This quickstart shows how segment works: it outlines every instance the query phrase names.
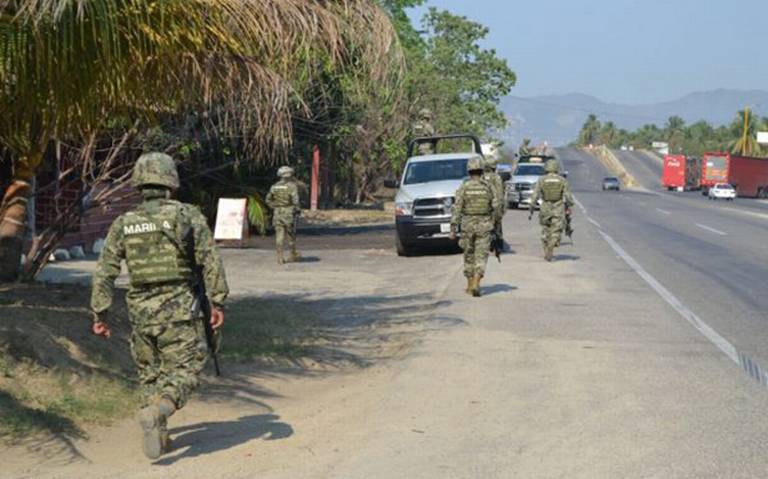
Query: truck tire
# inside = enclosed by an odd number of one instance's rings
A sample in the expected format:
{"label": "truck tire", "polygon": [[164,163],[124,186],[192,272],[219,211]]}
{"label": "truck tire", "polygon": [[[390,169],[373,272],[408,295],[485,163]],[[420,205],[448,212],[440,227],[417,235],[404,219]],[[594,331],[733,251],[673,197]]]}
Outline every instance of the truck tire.
{"label": "truck tire", "polygon": [[411,256],[413,252],[412,248],[403,243],[400,237],[396,233],[395,238],[395,243],[396,249],[398,256],[403,257],[407,257]]}
{"label": "truck tire", "polygon": [[518,203],[516,202],[510,202],[509,205],[510,208],[513,209],[517,209],[518,207]]}

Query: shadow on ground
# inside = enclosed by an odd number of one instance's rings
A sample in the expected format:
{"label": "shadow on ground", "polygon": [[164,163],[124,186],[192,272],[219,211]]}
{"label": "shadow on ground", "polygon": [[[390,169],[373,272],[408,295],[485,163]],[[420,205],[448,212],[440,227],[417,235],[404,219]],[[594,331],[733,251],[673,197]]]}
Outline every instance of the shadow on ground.
{"label": "shadow on ground", "polygon": [[260,414],[242,417],[234,421],[206,422],[171,429],[172,451],[164,458],[154,463],[155,465],[169,466],[180,460],[192,458],[229,449],[256,439],[270,440],[270,441],[283,439],[292,436],[295,430],[288,424],[279,421],[280,417],[274,414]]}
{"label": "shadow on ground", "polygon": [[483,286],[481,287],[481,291],[484,296],[489,296],[491,295],[505,293],[517,290],[518,288],[514,286],[507,284],[493,284],[495,285]]}

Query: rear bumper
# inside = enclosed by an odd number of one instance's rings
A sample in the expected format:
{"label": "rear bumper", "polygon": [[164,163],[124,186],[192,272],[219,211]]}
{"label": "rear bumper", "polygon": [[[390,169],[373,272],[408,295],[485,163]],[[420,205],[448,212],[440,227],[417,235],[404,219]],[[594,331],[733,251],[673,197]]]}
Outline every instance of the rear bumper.
{"label": "rear bumper", "polygon": [[396,228],[397,234],[403,244],[412,245],[418,243],[436,242],[441,243],[452,243],[456,241],[449,238],[450,232],[445,230],[450,223],[451,217],[441,217],[421,218],[410,216],[396,216]]}

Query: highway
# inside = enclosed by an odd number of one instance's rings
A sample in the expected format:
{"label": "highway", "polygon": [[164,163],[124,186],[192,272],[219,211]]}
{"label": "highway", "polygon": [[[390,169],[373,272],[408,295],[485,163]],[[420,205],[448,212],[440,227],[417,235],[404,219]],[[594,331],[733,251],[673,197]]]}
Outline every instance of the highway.
{"label": "highway", "polygon": [[739,353],[763,365],[768,365],[768,297],[765,283],[768,279],[768,244],[764,240],[768,227],[768,216],[765,204],[754,200],[743,200],[730,203],[708,201],[698,193],[664,193],[654,175],[660,174],[661,166],[640,152],[618,152],[617,156],[644,187],[635,191],[601,192],[599,178],[608,174],[602,165],[590,155],[572,149],[563,149],[559,152],[569,176],[575,195],[593,221],[612,238],[654,278],[687,308],[736,348]]}

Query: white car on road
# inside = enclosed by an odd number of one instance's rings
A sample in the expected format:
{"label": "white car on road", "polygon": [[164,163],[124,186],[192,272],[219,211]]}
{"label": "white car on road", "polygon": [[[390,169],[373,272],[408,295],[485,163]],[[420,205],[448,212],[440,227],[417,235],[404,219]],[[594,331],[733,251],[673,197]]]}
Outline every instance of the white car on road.
{"label": "white car on road", "polygon": [[725,199],[731,201],[735,199],[737,195],[735,189],[730,184],[724,183],[718,183],[708,190],[708,199],[713,200],[721,199]]}

